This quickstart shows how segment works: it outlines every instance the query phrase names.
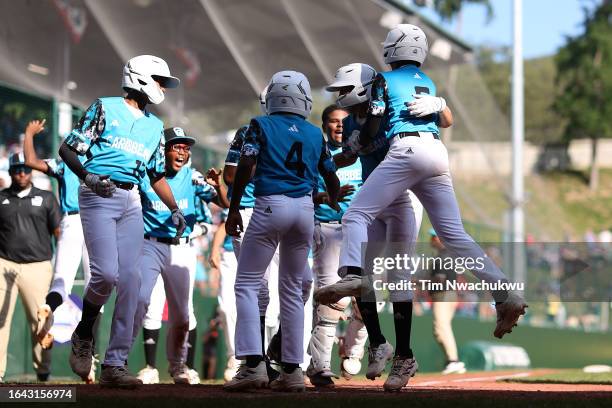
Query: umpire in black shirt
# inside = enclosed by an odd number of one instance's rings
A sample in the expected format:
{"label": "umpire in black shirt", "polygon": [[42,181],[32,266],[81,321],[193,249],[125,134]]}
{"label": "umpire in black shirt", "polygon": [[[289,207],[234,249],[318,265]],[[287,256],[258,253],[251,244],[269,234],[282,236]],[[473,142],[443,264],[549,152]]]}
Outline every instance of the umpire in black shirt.
{"label": "umpire in black shirt", "polygon": [[32,185],[32,169],[26,166],[23,154],[13,154],[9,160],[9,172],[12,183],[10,187],[0,191],[0,383],[6,373],[7,355],[11,324],[18,293],[21,297],[32,332],[33,360],[34,368],[40,381],[47,381],[50,369],[50,351],[43,351],[36,339],[37,323],[37,309],[43,304],[52,279],[52,236],[58,237],[61,214],[58,203],[53,193],[38,189]]}

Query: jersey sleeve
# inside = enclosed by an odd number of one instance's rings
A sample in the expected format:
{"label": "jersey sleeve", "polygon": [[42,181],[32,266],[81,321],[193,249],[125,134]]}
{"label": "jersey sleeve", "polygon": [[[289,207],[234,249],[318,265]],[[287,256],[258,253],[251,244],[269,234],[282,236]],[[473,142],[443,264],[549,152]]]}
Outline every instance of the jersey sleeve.
{"label": "jersey sleeve", "polygon": [[105,115],[103,106],[100,100],[96,100],[86,111],[70,134],[69,134],[64,142],[79,154],[82,155],[86,154],[92,144],[97,141],[99,137],[103,134],[105,127]]}
{"label": "jersey sleeve", "polygon": [[248,129],[248,126],[243,126],[237,130],[233,140],[230,145],[225,161],[225,165],[230,166],[237,166],[239,161],[241,152],[244,142],[245,135]]}
{"label": "jersey sleeve", "polygon": [[45,161],[48,167],[47,174],[49,176],[58,179],[64,176],[65,164],[63,161],[55,159],[47,159]]}
{"label": "jersey sleeve", "polygon": [[372,86],[371,91],[371,98],[368,109],[368,114],[372,116],[378,117],[382,117],[385,113],[387,108],[387,91],[386,82],[383,75],[379,73],[376,77]]}
{"label": "jersey sleeve", "polygon": [[337,169],[336,168],[334,161],[328,146],[323,136],[322,137],[322,147],[318,165],[319,171],[323,174],[335,173]]}
{"label": "jersey sleeve", "polygon": [[253,119],[245,133],[244,139],[244,143],[241,150],[241,155],[248,157],[257,157],[259,154],[263,146],[265,146],[265,138],[262,130],[257,120]]}
{"label": "jersey sleeve", "polygon": [[148,162],[146,167],[148,175],[153,178],[157,178],[163,176],[165,173],[165,139],[162,130],[161,134],[160,141],[157,148],[156,148]]}
{"label": "jersey sleeve", "polygon": [[205,178],[203,174],[196,170],[192,170],[192,182],[194,186],[195,190],[195,194],[199,199],[208,203],[212,201],[217,196],[217,192],[212,186],[207,183]]}

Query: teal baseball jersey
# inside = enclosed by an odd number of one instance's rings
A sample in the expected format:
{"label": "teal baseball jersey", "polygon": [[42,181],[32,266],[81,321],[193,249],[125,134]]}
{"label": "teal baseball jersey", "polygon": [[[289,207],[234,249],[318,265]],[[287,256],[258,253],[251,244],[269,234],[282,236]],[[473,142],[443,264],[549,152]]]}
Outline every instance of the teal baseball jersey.
{"label": "teal baseball jersey", "polygon": [[[234,138],[231,143],[226,157],[225,164],[227,166],[237,166],[239,162],[241,151],[244,143],[244,139],[248,126],[243,126],[237,130]],[[252,208],[255,206],[254,185],[252,180],[246,185],[241,199],[240,206],[242,208]],[[227,191],[228,199],[231,199],[232,187],[230,184]]]}
{"label": "teal baseball jersey", "polygon": [[67,137],[65,142],[80,155],[85,155],[86,159],[83,163],[84,168],[89,172],[102,175],[109,175],[112,180],[123,182],[139,184],[147,172],[155,177],[164,175],[163,122],[149,111],[142,112],[128,105],[122,97],[99,98],[90,106],[71,133]]}
{"label": "teal baseball jersey", "polygon": [[299,116],[290,114],[274,114],[269,116],[260,116],[253,119],[245,135],[245,140],[241,153],[243,155],[257,158],[257,165],[254,178],[255,188],[254,192],[255,196],[283,195],[294,198],[306,196],[316,191],[319,173],[319,164],[325,172],[335,172],[336,169],[320,129]]}
{"label": "teal baseball jersey", "polygon": [[415,94],[427,94],[436,97],[436,87],[433,81],[417,67],[412,65],[406,65],[398,69],[378,74],[372,86],[372,96],[369,106],[369,113],[374,116],[387,117],[384,128],[387,139],[399,133],[406,132],[426,132],[439,133],[438,126],[439,114],[434,114],[419,118],[410,114],[406,104],[413,101]]}
{"label": "teal baseball jersey", "polygon": [[45,160],[49,169],[47,173],[48,175],[57,179],[59,184],[59,200],[62,213],[73,213],[79,211],[78,192],[80,185],[80,180],[61,159],[49,159],[49,160]]}
{"label": "teal baseball jersey", "polygon": [[[224,251],[229,252],[233,252],[233,240],[232,236],[228,235],[226,235],[222,245]],[[229,209],[225,209],[221,212],[221,216],[220,218],[223,223],[227,220],[227,216],[229,211]]]}
{"label": "teal baseball jersey", "polygon": [[[350,166],[337,169],[336,172],[341,186],[347,184],[355,187],[355,192],[350,195],[345,197],[344,201],[338,203],[342,211],[338,212],[325,204],[318,205],[315,209],[315,218],[321,222],[339,222],[349,206],[352,199],[362,184],[362,167],[360,161],[357,161]],[[322,177],[319,175],[318,191],[322,192],[326,191],[324,182]],[[332,156],[341,152],[343,148],[329,146]]]}
{"label": "teal baseball jersey", "polygon": [[[178,206],[184,214],[187,225],[182,237],[190,236],[197,218],[194,197],[207,203],[217,196],[214,188],[206,183],[203,176],[191,167],[185,166],[173,176],[167,176],[166,179],[172,191]],[[171,212],[154,191],[146,175],[140,187],[144,224],[144,234],[150,236],[158,238],[174,238],[176,234],[176,228],[172,222]]]}
{"label": "teal baseball jersey", "polygon": [[[373,171],[384,159],[389,149],[389,141],[386,136],[384,128],[382,125],[376,136],[369,146],[367,146],[359,152],[359,159],[361,166],[362,181],[364,182]],[[345,143],[354,132],[360,132],[362,127],[365,122],[365,118],[360,121],[352,114],[351,114],[344,119],[343,120],[343,151],[350,150]]]}

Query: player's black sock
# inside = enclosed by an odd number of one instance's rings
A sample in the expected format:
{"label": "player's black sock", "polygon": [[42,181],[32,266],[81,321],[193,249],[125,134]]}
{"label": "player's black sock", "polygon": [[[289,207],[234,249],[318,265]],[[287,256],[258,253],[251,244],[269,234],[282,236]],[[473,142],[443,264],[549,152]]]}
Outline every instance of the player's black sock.
{"label": "player's black sock", "polygon": [[362,302],[361,299],[356,299],[359,310],[363,321],[367,331],[371,347],[376,347],[387,342],[381,330],[375,302]]}
{"label": "player's black sock", "polygon": [[[93,338],[97,340],[103,314],[99,312],[98,316],[95,321],[92,332],[93,332]],[[99,345],[97,341],[94,345],[94,355],[99,353],[98,352],[98,347]]]}
{"label": "player's black sock", "polygon": [[260,327],[261,341],[262,355],[264,355],[266,354],[265,343],[265,314],[264,316],[260,316]]}
{"label": "player's black sock", "polygon": [[93,328],[100,312],[102,305],[96,305],[84,299],[83,302],[83,308],[81,320],[77,326],[76,330],[77,336],[81,339],[89,339],[93,338]]}
{"label": "player's black sock", "polygon": [[363,274],[363,269],[359,267],[355,266],[347,266],[346,269],[347,274],[362,276]]}
{"label": "player's black sock", "polygon": [[63,302],[61,295],[57,292],[53,291],[47,294],[46,298],[45,303],[50,306],[51,310],[54,312]]}
{"label": "player's black sock", "polygon": [[251,368],[255,368],[262,360],[263,362],[263,356],[261,355],[250,355],[246,356],[246,363],[247,367]]}
{"label": "player's black sock", "polygon": [[299,367],[299,364],[293,363],[281,363],[281,365],[283,369],[283,371],[289,374],[293,373],[293,371]]}
{"label": "player's black sock", "polygon": [[188,338],[188,344],[186,364],[190,369],[194,369],[195,357],[196,348],[197,340],[197,328],[193,328],[195,329],[189,331]]}
{"label": "player's black sock", "polygon": [[411,358],[414,356],[410,346],[411,336],[412,311],[413,307],[412,302],[393,302],[394,324],[396,336],[396,344],[395,355],[401,357],[406,357]]}
{"label": "player's black sock", "polygon": [[155,368],[156,366],[156,354],[158,339],[159,339],[160,329],[150,330],[143,327],[143,340],[145,356],[145,361],[148,366]]}

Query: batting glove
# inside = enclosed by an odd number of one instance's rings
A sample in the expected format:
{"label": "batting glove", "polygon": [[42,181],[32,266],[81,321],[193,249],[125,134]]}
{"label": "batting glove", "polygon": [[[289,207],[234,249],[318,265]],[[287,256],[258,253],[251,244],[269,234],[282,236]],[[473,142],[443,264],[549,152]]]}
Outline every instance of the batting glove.
{"label": "batting glove", "polygon": [[174,224],[177,230],[175,237],[177,239],[181,238],[186,228],[186,221],[184,215],[180,209],[176,208],[176,209],[172,210],[171,216],[173,224]]}
{"label": "batting glove", "polygon": [[409,113],[414,116],[419,117],[423,117],[431,114],[438,113],[442,111],[446,108],[446,103],[445,99],[441,97],[437,97],[425,94],[418,94],[413,96],[415,100],[405,104],[409,109]]}
{"label": "batting glove", "polygon": [[98,175],[90,173],[85,177],[84,182],[93,192],[102,197],[107,198],[111,198],[116,189],[115,184],[109,179],[110,175]]}
{"label": "batting glove", "polygon": [[360,132],[359,130],[354,130],[346,142],[346,145],[351,153],[356,154],[362,149],[362,147],[359,140]]}

